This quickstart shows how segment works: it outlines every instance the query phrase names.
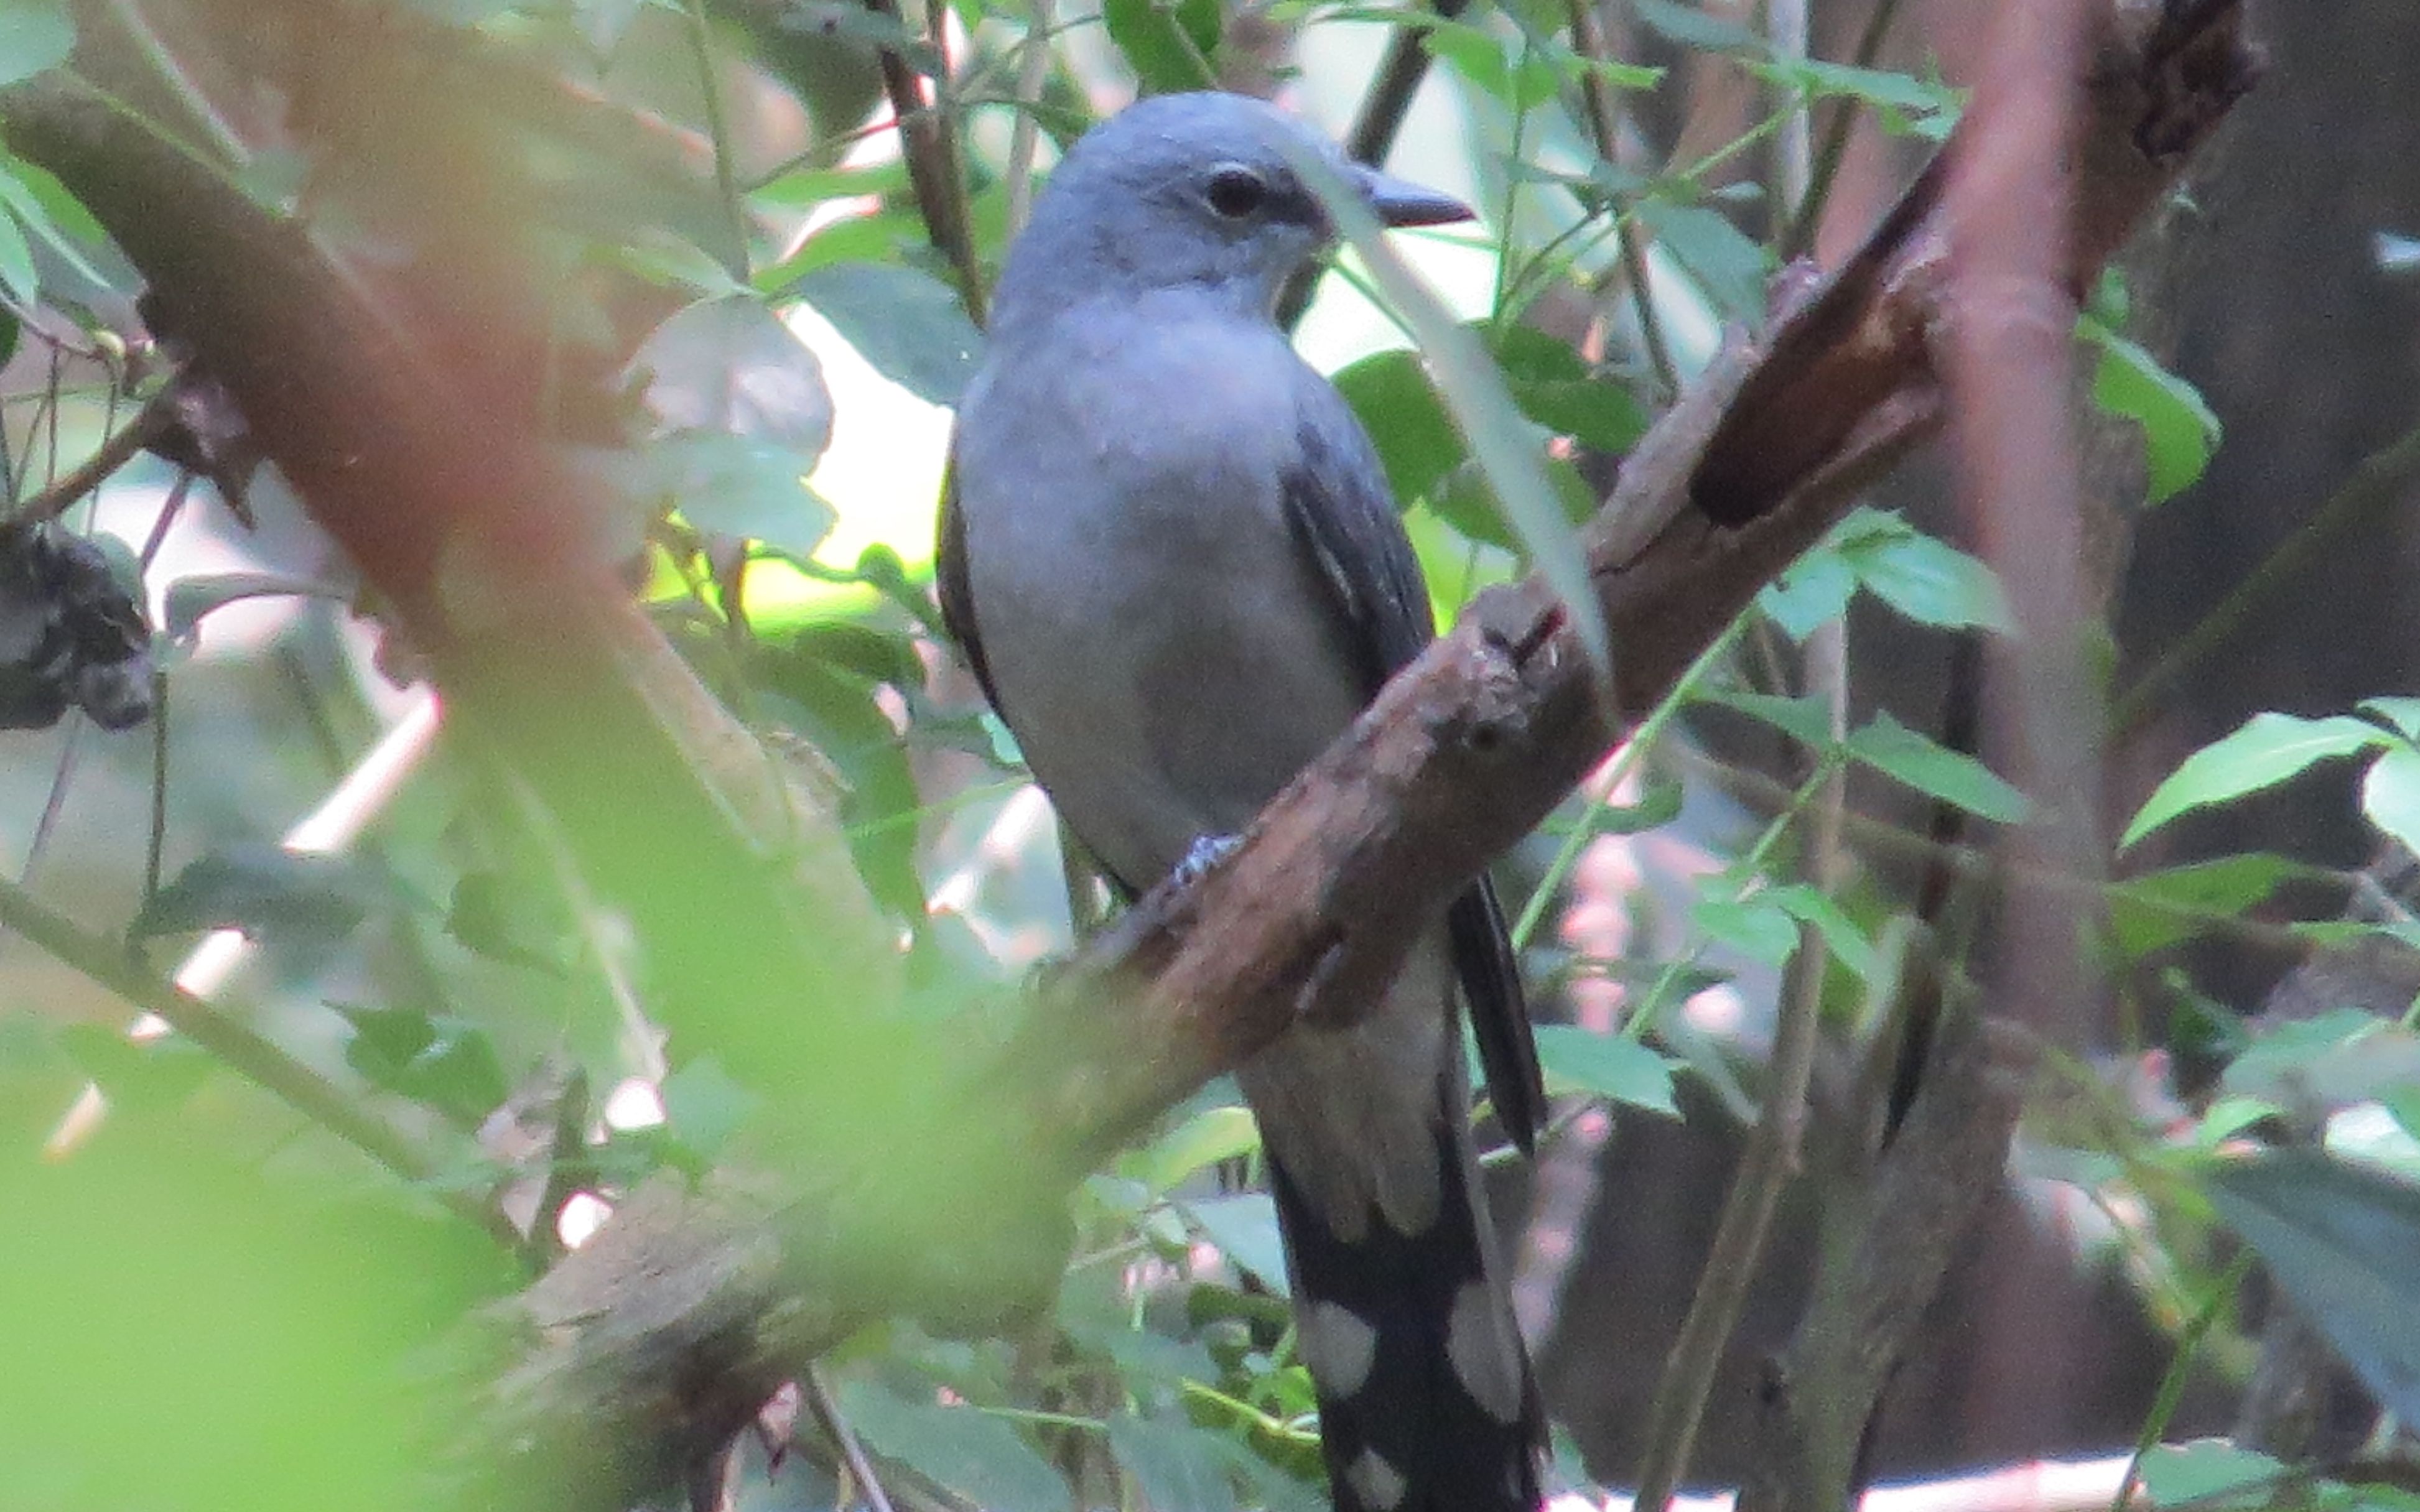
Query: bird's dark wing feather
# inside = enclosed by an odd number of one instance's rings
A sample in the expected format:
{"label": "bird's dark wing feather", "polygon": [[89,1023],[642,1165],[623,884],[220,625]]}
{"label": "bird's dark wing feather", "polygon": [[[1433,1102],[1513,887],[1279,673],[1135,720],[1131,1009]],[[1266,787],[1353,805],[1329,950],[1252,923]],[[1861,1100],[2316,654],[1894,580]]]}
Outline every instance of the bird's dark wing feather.
{"label": "bird's dark wing feather", "polygon": [[964,517],[957,500],[954,456],[944,472],[937,537],[936,577],[938,596],[944,626],[954,639],[993,709],[1001,706],[985,659],[975,618],[966,560]]}
{"label": "bird's dark wing feather", "polygon": [[[1298,461],[1283,476],[1283,493],[1290,522],[1320,572],[1369,698],[1435,638],[1433,616],[1419,566],[1387,490],[1374,451],[1340,399],[1326,392],[1326,404],[1308,404],[1299,433]],[[1448,916],[1452,957],[1466,997],[1493,1106],[1509,1136],[1526,1152],[1544,1117],[1544,1095],[1523,989],[1493,884],[1483,875],[1455,900]]]}

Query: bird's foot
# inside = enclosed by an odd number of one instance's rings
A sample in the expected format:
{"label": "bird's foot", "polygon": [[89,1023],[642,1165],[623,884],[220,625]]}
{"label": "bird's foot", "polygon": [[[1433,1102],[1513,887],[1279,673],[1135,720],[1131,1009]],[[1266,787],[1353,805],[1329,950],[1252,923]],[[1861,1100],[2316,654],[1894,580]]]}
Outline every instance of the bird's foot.
{"label": "bird's foot", "polygon": [[1204,835],[1197,837],[1171,872],[1171,879],[1180,886],[1190,886],[1220,864],[1241,845],[1241,835]]}

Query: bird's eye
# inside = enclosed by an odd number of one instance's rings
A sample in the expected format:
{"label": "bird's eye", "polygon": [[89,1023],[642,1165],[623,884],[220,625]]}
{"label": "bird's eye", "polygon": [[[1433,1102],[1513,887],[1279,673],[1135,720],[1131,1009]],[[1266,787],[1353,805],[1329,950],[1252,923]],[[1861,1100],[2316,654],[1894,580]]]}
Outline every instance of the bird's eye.
{"label": "bird's eye", "polygon": [[1231,220],[1243,220],[1261,209],[1268,195],[1268,187],[1256,174],[1243,168],[1232,167],[1218,171],[1211,179],[1207,189],[1207,201],[1215,213]]}

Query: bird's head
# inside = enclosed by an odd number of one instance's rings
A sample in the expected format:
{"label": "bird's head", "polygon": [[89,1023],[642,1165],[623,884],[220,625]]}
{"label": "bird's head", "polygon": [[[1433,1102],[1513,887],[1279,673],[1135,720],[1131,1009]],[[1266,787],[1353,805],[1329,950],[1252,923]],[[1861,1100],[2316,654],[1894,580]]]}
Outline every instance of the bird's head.
{"label": "bird's head", "polygon": [[1359,193],[1376,219],[1389,226],[1437,224],[1470,219],[1471,209],[1451,197],[1347,161],[1333,144],[1262,100],[1229,93],[1204,92],[1156,97],[1140,101],[1091,131],[1071,148],[1035,204],[1032,224],[1008,255],[996,304],[1003,321],[1026,309],[1037,314],[1109,287],[1134,293],[1198,285],[1265,314],[1286,280],[1335,238],[1333,223],[1303,165],[1323,162],[1337,180]]}

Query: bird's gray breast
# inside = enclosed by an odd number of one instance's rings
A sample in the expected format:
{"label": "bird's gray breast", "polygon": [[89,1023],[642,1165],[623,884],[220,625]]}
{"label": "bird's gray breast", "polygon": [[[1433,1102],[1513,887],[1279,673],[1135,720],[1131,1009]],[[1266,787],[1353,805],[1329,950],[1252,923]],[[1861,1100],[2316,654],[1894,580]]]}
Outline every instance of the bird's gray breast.
{"label": "bird's gray breast", "polygon": [[1354,717],[1360,701],[1333,603],[1288,521],[1280,483],[1297,450],[1302,383],[1320,383],[1276,333],[1144,322],[1130,331],[1094,329],[995,359],[960,412],[957,476],[971,608],[1004,717],[1067,823],[1120,878],[1138,887],[1154,884],[1200,835],[1234,831]]}

